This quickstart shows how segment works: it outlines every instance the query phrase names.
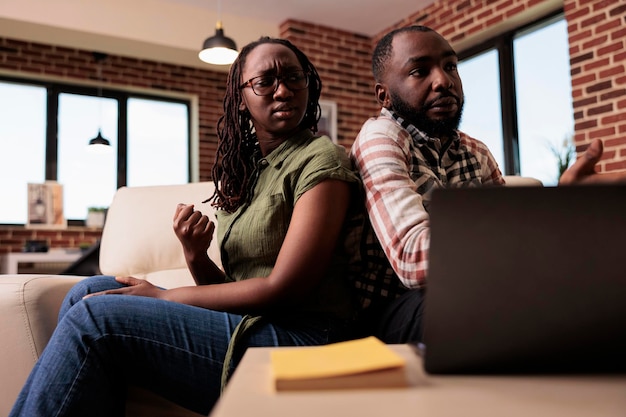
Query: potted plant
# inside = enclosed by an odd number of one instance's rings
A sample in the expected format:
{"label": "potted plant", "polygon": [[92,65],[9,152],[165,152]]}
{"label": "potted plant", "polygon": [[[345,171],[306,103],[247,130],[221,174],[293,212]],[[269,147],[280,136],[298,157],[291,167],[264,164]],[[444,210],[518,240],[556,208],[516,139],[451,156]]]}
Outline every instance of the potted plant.
{"label": "potted plant", "polygon": [[570,165],[575,161],[576,157],[576,148],[573,142],[572,135],[568,133],[565,137],[560,147],[554,144],[550,144],[550,149],[557,161],[557,182],[561,176]]}
{"label": "potted plant", "polygon": [[88,207],[88,212],[85,224],[88,227],[98,227],[100,228],[104,226],[105,216],[106,218],[106,213],[107,207]]}

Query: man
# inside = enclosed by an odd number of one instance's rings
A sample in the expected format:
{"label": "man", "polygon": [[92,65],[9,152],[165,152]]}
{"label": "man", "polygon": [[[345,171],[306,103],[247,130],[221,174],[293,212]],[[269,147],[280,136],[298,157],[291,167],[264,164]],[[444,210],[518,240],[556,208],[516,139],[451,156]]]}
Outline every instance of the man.
{"label": "man", "polygon": [[[441,187],[468,187],[504,184],[504,179],[493,156],[483,143],[457,130],[461,119],[464,98],[461,80],[457,71],[457,55],[447,41],[432,29],[422,26],[413,26],[392,31],[380,40],[374,51],[372,61],[376,97],[382,108],[380,115],[365,122],[351,150],[351,157],[362,178],[365,190],[366,206],[371,225],[364,250],[368,276],[360,285],[362,304],[367,307],[364,322],[374,327],[366,329],[388,343],[403,343],[421,340],[422,302],[427,272],[430,237],[428,208],[432,190]],[[597,140],[561,179],[563,183],[625,180],[626,175],[617,174],[595,175],[594,168],[602,153],[602,144]]]}

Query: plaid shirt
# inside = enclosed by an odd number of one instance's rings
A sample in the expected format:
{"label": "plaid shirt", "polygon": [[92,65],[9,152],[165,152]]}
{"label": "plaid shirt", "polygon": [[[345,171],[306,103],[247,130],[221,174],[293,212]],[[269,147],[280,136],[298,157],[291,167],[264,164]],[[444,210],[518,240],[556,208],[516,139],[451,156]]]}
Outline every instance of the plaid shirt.
{"label": "plaid shirt", "polygon": [[370,221],[363,236],[361,251],[366,268],[362,281],[356,283],[364,308],[379,297],[397,297],[407,290],[424,287],[428,266],[428,255],[430,236],[428,209],[432,190],[441,187],[470,187],[490,184],[499,185],[505,182],[495,160],[485,144],[460,132],[444,147],[438,138],[430,138],[393,112],[383,108],[379,117],[369,119],[363,126],[351,149],[351,158],[362,179],[365,190],[366,207]]}

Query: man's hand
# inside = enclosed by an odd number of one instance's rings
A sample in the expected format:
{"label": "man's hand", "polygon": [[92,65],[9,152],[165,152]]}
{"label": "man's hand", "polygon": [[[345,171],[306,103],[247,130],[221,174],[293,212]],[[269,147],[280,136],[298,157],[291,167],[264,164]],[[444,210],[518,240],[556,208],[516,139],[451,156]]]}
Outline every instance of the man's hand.
{"label": "man's hand", "polygon": [[592,184],[605,184],[626,183],[626,171],[606,173],[597,173],[597,164],[601,159],[603,151],[603,145],[601,139],[595,139],[588,147],[585,151],[575,162],[575,163],[564,172],[559,181],[559,185]]}

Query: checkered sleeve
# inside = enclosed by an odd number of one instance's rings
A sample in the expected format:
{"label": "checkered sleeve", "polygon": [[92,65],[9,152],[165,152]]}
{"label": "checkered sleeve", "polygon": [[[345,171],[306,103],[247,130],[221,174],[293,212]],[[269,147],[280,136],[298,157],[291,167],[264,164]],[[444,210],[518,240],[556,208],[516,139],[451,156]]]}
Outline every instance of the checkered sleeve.
{"label": "checkered sleeve", "polygon": [[365,191],[366,206],[373,229],[393,269],[404,286],[408,288],[417,288],[423,286],[428,265],[428,253],[430,241],[429,217],[424,207],[422,196],[418,193],[416,184],[411,178],[409,172],[410,157],[409,147],[410,139],[409,134],[389,118],[379,117],[365,123],[351,150],[352,159],[362,178]]}
{"label": "checkered sleeve", "polygon": [[505,183],[503,176],[495,159],[486,144],[476,139],[469,136],[463,132],[459,131],[459,137],[462,144],[476,157],[480,164],[481,170],[481,180],[483,185],[504,185]]}

